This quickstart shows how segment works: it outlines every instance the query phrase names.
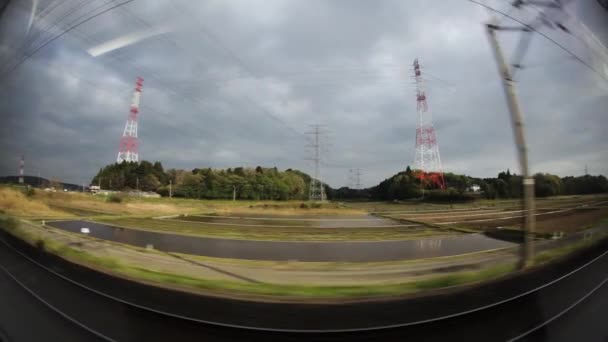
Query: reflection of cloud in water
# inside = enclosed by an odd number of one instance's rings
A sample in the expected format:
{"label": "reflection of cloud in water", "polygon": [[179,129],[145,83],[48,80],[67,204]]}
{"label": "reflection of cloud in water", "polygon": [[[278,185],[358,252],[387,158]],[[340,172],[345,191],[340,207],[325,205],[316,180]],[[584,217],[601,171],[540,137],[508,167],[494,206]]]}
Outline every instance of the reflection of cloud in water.
{"label": "reflection of cloud in water", "polygon": [[417,240],[417,248],[421,250],[437,250],[441,249],[443,239],[425,239],[423,240]]}
{"label": "reflection of cloud in water", "polygon": [[388,218],[378,218],[370,216],[364,216],[355,218],[349,217],[337,218],[307,217],[309,218],[297,217],[258,217],[216,216],[193,215],[192,216],[166,219],[170,221],[178,221],[182,220],[190,222],[195,222],[221,226],[256,227],[264,227],[285,228],[287,227],[300,228],[308,227],[313,228],[376,228],[419,227],[419,224],[407,224]]}

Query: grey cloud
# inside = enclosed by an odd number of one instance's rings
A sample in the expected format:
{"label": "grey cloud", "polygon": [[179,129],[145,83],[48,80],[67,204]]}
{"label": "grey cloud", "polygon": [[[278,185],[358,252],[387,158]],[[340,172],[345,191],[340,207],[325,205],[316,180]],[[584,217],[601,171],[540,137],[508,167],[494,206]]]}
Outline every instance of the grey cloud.
{"label": "grey cloud", "polygon": [[[481,24],[488,18],[484,10],[462,1],[318,1],[208,1],[201,2],[173,1],[133,2],[87,23],[40,51],[0,84],[7,100],[0,103],[4,125],[0,128],[2,149],[0,174],[15,174],[19,154],[26,153],[28,171],[79,183],[87,182],[98,168],[113,161],[127,113],[135,76],[145,77],[139,128],[141,159],[162,160],[166,167],[192,168],[196,167],[273,166],[311,171],[304,134],[310,123],[327,124],[331,145],[322,171],[324,179],[334,186],[346,185],[349,168],[363,168],[364,184],[368,187],[404,168],[413,161],[416,118],[416,106],[410,68],[413,59],[419,56],[428,79],[427,88],[445,170],[479,176],[491,176],[504,169],[517,170],[511,127],[496,67]],[[538,66],[523,70],[517,83],[528,128],[533,170],[578,175],[586,162],[592,171],[608,172],[605,108],[608,104],[606,88],[602,89],[586,69],[568,59],[552,45],[535,36],[525,61]],[[28,5],[19,1],[9,9],[13,15],[0,18],[0,51],[12,51],[22,43]],[[177,30],[93,58],[85,52],[88,48],[129,33],[168,24]],[[62,14],[57,12],[34,24],[34,30],[53,22]],[[501,34],[507,52],[512,52],[517,38]],[[14,57],[3,52],[0,59],[5,66]],[[75,16],[102,3],[94,1]],[[571,45],[577,43],[566,37],[554,36]],[[58,32],[67,25],[66,21],[52,30]]]}

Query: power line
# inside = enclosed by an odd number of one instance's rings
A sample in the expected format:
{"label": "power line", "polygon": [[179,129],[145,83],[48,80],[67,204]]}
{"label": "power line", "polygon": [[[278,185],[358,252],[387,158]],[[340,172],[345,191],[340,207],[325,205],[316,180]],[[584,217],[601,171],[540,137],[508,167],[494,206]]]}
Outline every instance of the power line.
{"label": "power line", "polygon": [[[273,119],[275,121],[281,124],[289,130],[301,137],[307,138],[307,136],[293,127],[282,119],[261,106],[250,98],[249,96],[243,95],[244,100],[250,105],[246,107],[250,109],[252,105],[257,108],[257,110]],[[214,34],[204,27],[199,30],[212,39],[215,44],[220,46],[226,53],[240,65],[243,70],[255,77],[257,77],[256,73],[250,68],[234,53],[230,49],[223,45],[219,39]],[[123,11],[128,13],[140,23],[148,27],[153,27],[143,19],[127,9],[123,7]],[[183,51],[187,51],[183,47],[167,37],[162,37],[163,40],[170,43],[177,48]],[[160,37],[155,37],[154,40],[160,40]]]}
{"label": "power line", "polygon": [[[38,47],[33,51],[29,54],[25,55],[22,59],[9,70],[2,75],[6,76],[12,72],[35,54],[49,44],[55,41],[79,26],[92,20],[99,16],[108,12],[114,9],[136,0],[125,0],[123,2],[102,11],[96,14],[84,19],[73,25],[68,28],[57,35],[48,40],[43,44]],[[106,4],[102,5],[105,6]]]}
{"label": "power line", "polygon": [[[236,62],[241,68],[254,77],[258,76],[256,72],[251,68],[242,60],[233,51],[223,44],[219,38],[210,30],[204,26],[201,25],[200,31],[204,34],[217,45],[224,50],[226,54]],[[258,108],[258,110],[270,117],[301,137],[307,138],[306,135],[299,131],[283,120],[266,109],[262,107],[256,102],[252,100],[248,96],[244,95],[244,98],[251,104],[252,104]],[[181,7],[180,8],[180,12],[185,13]],[[174,9],[179,6],[173,6]]]}
{"label": "power line", "polygon": [[576,60],[592,71],[600,77],[608,82],[608,77],[604,76],[597,70],[592,66],[586,62],[581,58],[551,37],[539,31],[533,27],[526,23],[508,14],[489,6],[474,0],[467,0],[470,2],[476,4],[496,13],[500,14],[524,26],[525,29],[535,32],[551,42],[565,52],[570,55]]}
{"label": "power line", "polygon": [[[127,65],[139,74],[144,75],[148,78],[155,80],[155,84],[159,86],[159,88],[165,89],[169,93],[171,93],[178,97],[180,97],[189,100],[195,105],[210,107],[210,104],[206,102],[203,102],[200,98],[188,95],[183,92],[178,92],[173,89],[162,80],[163,77],[147,68],[134,66],[129,59],[125,58],[118,54],[113,55],[109,55],[110,58],[115,60],[121,65]],[[80,37],[88,42],[92,40],[83,35]],[[79,31],[75,31],[76,33]]]}
{"label": "power line", "polygon": [[[28,46],[24,48],[24,52],[33,47],[34,43],[41,37],[43,33],[47,33],[52,34],[51,29],[58,26],[62,21],[71,15],[77,12],[83,8],[94,2],[96,0],[90,0],[87,2],[83,2],[75,6],[70,10],[67,11],[58,19],[53,22],[49,22],[47,26],[38,28],[38,32],[28,41],[30,42],[23,45],[28,44]],[[102,5],[95,8],[81,16],[77,18],[72,23],[76,22],[78,19],[83,17],[108,4],[110,0]],[[36,20],[41,20],[52,12],[55,8],[61,6],[57,6],[43,16],[42,15]],[[44,42],[44,39],[40,40]]]}
{"label": "power line", "polygon": [[[181,91],[179,92],[173,89],[162,80],[162,76],[157,73],[152,71],[148,68],[135,66],[128,58],[124,58],[119,54],[115,54],[107,56],[112,59],[113,59],[123,66],[127,65],[141,75],[146,75],[146,78],[154,80],[156,85],[170,93],[174,94],[175,96],[189,100],[195,105],[204,106],[213,109],[209,102],[203,101],[198,97],[189,95]],[[80,35],[78,30],[73,31],[83,39],[88,42],[94,41],[94,44],[98,44],[98,40],[88,37],[84,33]],[[183,50],[182,47],[171,40],[167,38],[162,40],[173,44],[173,46],[178,49]],[[139,18],[139,23],[144,25],[149,26],[146,22]],[[145,109],[151,107],[145,105],[141,107]],[[213,110],[221,109],[219,106]],[[161,40],[156,37],[155,40]],[[214,133],[213,136],[217,137]],[[297,132],[299,134],[303,133]]]}
{"label": "power line", "polygon": [[[57,20],[49,25],[45,28],[39,28],[37,34],[31,39],[27,42],[23,44],[23,48],[16,55],[23,53],[21,60],[16,63],[7,73],[7,74],[11,72],[15,69],[26,60],[34,54],[39,50],[51,42],[54,38],[52,37],[45,41],[45,39],[41,39],[41,43],[28,57],[27,50],[33,47],[35,42],[39,38],[44,34],[53,35],[52,29],[57,26],[62,21],[67,17],[84,7],[83,5],[87,5],[95,0],[80,4]],[[68,24],[69,26],[76,22],[80,19],[94,12],[110,3],[113,0],[109,0],[109,1],[101,5],[100,5],[85,13],[84,13]],[[59,34],[62,35],[67,32],[64,32]],[[24,45],[28,43],[28,47]],[[15,57],[19,59],[19,56]]]}

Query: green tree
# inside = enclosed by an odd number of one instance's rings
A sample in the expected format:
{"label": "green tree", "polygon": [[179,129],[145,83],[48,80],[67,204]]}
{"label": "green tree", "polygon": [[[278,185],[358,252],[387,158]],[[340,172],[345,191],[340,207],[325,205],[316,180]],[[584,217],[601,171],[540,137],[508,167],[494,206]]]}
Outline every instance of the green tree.
{"label": "green tree", "polygon": [[535,183],[535,194],[539,197],[554,196],[558,195],[562,193],[562,181],[559,176],[553,175],[546,173],[538,173],[534,175]]}

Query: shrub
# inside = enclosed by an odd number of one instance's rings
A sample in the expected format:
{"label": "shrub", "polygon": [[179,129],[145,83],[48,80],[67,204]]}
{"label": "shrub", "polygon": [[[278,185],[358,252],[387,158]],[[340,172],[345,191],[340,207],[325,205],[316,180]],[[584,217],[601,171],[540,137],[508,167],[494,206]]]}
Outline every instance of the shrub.
{"label": "shrub", "polygon": [[23,187],[22,192],[26,197],[30,198],[35,195],[35,191],[32,187],[28,186],[24,188]]}
{"label": "shrub", "polygon": [[41,239],[37,239],[35,244],[37,249],[40,251],[44,251],[45,249],[45,241]]}
{"label": "shrub", "polygon": [[3,228],[7,230],[7,231],[11,231],[18,227],[18,221],[12,217],[0,216],[0,228]]}
{"label": "shrub", "polygon": [[106,198],[106,202],[113,203],[120,203],[123,201],[123,197],[117,194],[111,194]]}

